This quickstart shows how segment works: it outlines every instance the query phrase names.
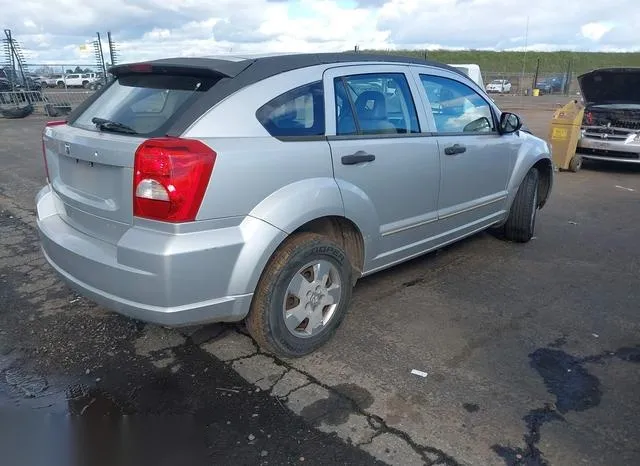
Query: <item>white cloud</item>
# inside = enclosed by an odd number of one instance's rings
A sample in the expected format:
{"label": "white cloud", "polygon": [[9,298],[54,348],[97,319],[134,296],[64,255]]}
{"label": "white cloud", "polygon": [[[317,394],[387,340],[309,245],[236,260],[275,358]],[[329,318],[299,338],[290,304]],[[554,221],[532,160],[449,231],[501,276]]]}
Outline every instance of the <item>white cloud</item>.
{"label": "white cloud", "polygon": [[9,26],[25,50],[30,62],[90,63],[91,57],[79,52],[79,46],[93,39],[96,31],[111,31],[120,48],[122,61],[131,61],[171,56],[206,55],[231,51],[235,53],[339,51],[352,49],[357,44],[363,49],[375,48],[392,49],[406,48],[429,49],[443,48],[468,49],[523,50],[526,26],[529,17],[528,50],[640,50],[636,38],[636,25],[640,23],[640,11],[635,0],[617,0],[615,9],[605,2],[587,2],[583,0],[539,0],[533,5],[529,0],[220,0],[209,2],[198,0],[59,0],[55,8],[46,0],[1,1],[5,28]]}
{"label": "white cloud", "polygon": [[581,32],[582,36],[596,42],[600,41],[604,35],[613,29],[613,26],[609,24],[598,22],[592,22],[581,26]]}

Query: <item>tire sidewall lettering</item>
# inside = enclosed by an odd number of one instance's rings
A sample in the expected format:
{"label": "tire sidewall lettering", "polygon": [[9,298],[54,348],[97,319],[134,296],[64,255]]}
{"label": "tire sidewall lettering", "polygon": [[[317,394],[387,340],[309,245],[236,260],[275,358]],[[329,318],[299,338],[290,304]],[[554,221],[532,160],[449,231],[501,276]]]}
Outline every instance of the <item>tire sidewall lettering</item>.
{"label": "tire sidewall lettering", "polygon": [[345,255],[339,250],[331,246],[314,246],[309,250],[305,256],[318,255],[327,255],[332,257],[342,265],[345,259]]}

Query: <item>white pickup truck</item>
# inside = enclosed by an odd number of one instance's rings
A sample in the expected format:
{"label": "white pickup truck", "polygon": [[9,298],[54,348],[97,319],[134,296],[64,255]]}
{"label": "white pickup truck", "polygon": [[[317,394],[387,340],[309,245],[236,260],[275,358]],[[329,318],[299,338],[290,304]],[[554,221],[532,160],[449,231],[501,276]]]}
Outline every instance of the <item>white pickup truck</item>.
{"label": "white pickup truck", "polygon": [[96,73],[72,73],[74,74],[60,75],[56,75],[46,80],[47,87],[56,87],[60,88],[69,87],[81,87],[88,88],[92,82],[96,81],[98,78]]}

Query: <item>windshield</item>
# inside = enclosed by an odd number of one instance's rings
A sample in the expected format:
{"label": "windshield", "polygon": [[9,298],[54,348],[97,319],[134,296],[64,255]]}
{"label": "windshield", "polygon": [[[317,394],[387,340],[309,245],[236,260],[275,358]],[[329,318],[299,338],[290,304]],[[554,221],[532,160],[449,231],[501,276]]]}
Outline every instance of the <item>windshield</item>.
{"label": "windshield", "polygon": [[115,80],[78,118],[72,125],[86,129],[99,131],[100,125],[95,124],[95,119],[102,120],[108,120],[112,124],[126,127],[141,135],[149,135],[163,129],[180,111],[190,97],[211,87],[212,82],[201,78],[185,76],[153,75],[127,75]]}

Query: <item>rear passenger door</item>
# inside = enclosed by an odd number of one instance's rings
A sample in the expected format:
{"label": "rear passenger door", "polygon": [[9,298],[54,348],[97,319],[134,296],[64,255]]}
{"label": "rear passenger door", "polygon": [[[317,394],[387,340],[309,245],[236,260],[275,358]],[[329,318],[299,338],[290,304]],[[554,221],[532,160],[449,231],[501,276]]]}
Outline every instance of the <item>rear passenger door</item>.
{"label": "rear passenger door", "polygon": [[324,75],[327,134],[332,154],[334,175],[341,191],[347,216],[358,220],[365,237],[365,273],[379,269],[427,249],[431,238],[437,234],[437,207],[440,172],[437,142],[421,131],[426,125],[424,108],[418,96],[418,86],[409,73],[409,67],[397,65],[363,65],[338,67],[327,70]]}
{"label": "rear passenger door", "polygon": [[488,101],[462,77],[456,77],[452,71],[415,68],[417,81],[421,83],[424,98],[428,103],[428,116],[432,122],[439,145],[441,162],[441,185],[438,206],[439,219],[443,228],[453,237],[462,236],[494,223],[506,214],[507,186],[520,143],[517,134],[501,135],[497,130],[497,120]]}

